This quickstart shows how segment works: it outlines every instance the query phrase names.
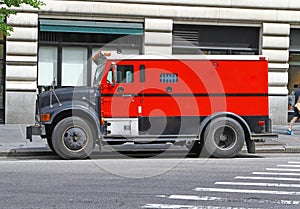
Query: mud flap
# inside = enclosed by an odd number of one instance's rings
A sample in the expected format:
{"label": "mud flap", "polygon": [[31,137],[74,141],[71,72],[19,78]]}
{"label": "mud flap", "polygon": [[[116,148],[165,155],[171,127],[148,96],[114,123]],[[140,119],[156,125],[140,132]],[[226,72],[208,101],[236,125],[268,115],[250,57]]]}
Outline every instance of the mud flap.
{"label": "mud flap", "polygon": [[249,153],[250,153],[254,154],[255,152],[255,144],[254,140],[248,139],[246,139],[246,144],[248,152]]}

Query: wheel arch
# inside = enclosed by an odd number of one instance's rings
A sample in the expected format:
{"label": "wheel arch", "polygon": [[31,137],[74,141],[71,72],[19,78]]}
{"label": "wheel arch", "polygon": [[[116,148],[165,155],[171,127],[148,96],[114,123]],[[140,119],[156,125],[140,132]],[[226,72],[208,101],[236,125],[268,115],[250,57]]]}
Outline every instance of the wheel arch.
{"label": "wheel arch", "polygon": [[53,115],[51,119],[51,123],[47,124],[44,125],[46,125],[46,129],[47,135],[50,135],[51,137],[51,134],[54,129],[54,128],[58,123],[60,121],[65,118],[75,116],[79,117],[85,120],[90,124],[91,124],[94,135],[98,139],[102,138],[101,137],[100,122],[98,118],[94,112],[88,109],[84,109],[79,107],[73,107],[71,108],[67,108],[59,110],[61,111],[56,111]]}
{"label": "wheel arch", "polygon": [[240,116],[234,113],[230,112],[220,112],[215,114],[214,114],[205,118],[201,123],[200,125],[198,134],[200,142],[202,139],[203,141],[205,130],[211,121],[217,118],[224,117],[228,117],[233,119],[237,121],[242,127],[244,131],[245,135],[245,139],[247,146],[248,151],[249,153],[253,153],[255,148],[253,148],[253,143],[254,143],[251,139],[251,133],[250,128],[246,121]]}

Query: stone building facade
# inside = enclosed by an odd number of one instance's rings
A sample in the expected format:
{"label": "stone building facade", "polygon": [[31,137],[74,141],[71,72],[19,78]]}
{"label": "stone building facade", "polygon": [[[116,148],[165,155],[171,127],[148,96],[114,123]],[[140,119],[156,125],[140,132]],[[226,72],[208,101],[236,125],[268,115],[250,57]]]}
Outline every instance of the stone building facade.
{"label": "stone building facade", "polygon": [[[269,92],[270,114],[274,124],[286,124],[288,119],[288,101],[296,86],[300,81],[300,46],[300,2],[296,0],[225,0],[188,0],[184,1],[176,0],[83,0],[79,1],[59,0],[44,0],[46,5],[39,11],[23,7],[16,16],[12,16],[6,21],[15,28],[11,36],[0,39],[3,53],[1,90],[0,113],[2,123],[33,123],[34,119],[36,92],[48,83],[54,78],[58,87],[89,84],[93,68],[92,64],[88,61],[97,48],[105,46],[108,42],[127,53],[191,54],[200,50],[206,54],[260,54],[269,56]],[[74,77],[78,82],[73,84],[67,75],[71,73],[70,68],[74,69],[80,76]],[[127,36],[122,43],[113,41]],[[79,70],[83,65],[85,70]],[[71,60],[70,55],[75,56]]]}

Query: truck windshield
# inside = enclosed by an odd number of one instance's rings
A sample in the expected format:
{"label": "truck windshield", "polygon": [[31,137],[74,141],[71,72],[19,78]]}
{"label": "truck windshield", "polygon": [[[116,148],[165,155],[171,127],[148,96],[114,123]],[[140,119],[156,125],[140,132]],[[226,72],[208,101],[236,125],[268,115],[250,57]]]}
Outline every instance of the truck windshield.
{"label": "truck windshield", "polygon": [[103,63],[99,65],[98,66],[95,73],[94,78],[93,85],[94,87],[98,87],[102,78],[104,70],[105,64],[106,63]]}

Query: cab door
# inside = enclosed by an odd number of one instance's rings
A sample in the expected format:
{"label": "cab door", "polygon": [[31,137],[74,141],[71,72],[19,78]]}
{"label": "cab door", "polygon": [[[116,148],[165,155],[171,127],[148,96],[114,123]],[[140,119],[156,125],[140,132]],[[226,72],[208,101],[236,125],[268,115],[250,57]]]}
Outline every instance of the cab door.
{"label": "cab door", "polygon": [[105,74],[101,83],[101,102],[100,107],[102,115],[106,118],[137,118],[140,113],[141,100],[139,96],[139,92],[141,91],[142,87],[140,84],[137,74],[138,68],[138,64],[135,63],[129,60],[124,60],[126,61],[112,62],[106,67],[110,68],[105,70],[107,73]]}

